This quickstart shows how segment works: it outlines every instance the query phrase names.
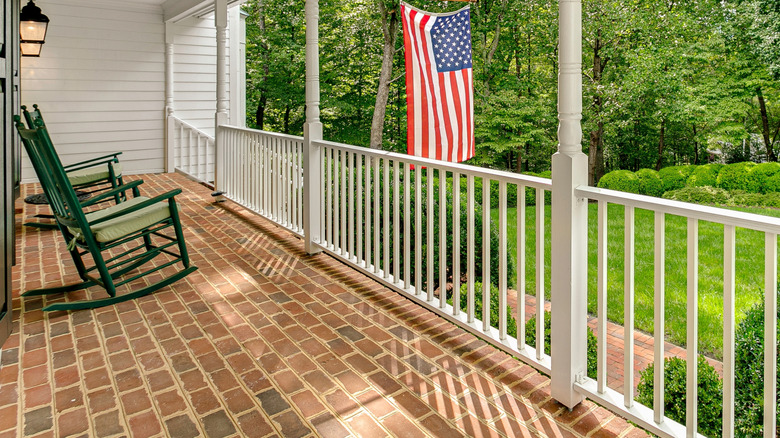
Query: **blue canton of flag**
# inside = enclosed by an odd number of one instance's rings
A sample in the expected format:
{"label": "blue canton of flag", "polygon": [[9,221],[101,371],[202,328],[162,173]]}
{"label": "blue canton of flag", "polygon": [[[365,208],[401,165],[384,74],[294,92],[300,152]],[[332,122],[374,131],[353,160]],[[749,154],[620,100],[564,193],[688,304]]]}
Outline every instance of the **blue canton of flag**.
{"label": "blue canton of flag", "polygon": [[468,10],[463,10],[456,14],[448,17],[439,17],[431,28],[431,36],[433,43],[434,57],[438,72],[450,72],[472,67],[472,54],[470,20]]}

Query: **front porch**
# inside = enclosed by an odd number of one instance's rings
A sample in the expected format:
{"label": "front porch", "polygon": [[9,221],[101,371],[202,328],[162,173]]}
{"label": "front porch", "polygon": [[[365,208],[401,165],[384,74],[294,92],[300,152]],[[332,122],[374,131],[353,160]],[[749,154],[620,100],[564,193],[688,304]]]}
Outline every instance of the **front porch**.
{"label": "front porch", "polygon": [[[369,436],[645,436],[622,419],[587,400],[571,412],[551,398],[549,378],[326,254],[307,256],[301,239],[231,202],[214,204],[209,189],[179,174],[143,175],[145,195],[181,187],[180,203],[185,234],[197,272],[150,296],[113,307],[69,313],[42,313],[42,299],[19,299],[19,290],[62,282],[74,275],[58,233],[21,227],[21,222],[36,212],[29,205],[17,216],[19,265],[13,269],[14,332],[3,347],[0,371],[0,436],[65,436],[85,433],[97,436]],[[21,198],[39,190],[37,185],[25,184]]]}

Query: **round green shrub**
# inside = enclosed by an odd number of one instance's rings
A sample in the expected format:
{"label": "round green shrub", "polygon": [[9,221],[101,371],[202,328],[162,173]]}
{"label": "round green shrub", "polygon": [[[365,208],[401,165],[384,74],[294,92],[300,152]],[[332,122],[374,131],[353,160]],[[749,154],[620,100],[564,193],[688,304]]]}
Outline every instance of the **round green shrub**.
{"label": "round green shrub", "polygon": [[719,172],[717,180],[717,186],[727,190],[744,190],[750,192],[756,192],[759,188],[750,183],[751,179],[749,176],[750,170],[755,167],[755,163],[749,162],[741,162],[724,166]]}
{"label": "round green shrub", "polygon": [[775,190],[769,190],[770,184],[768,180],[776,175],[780,175],[780,163],[774,162],[768,162],[764,163],[758,164],[750,169],[748,177],[749,185],[758,189],[754,190],[761,193],[767,193],[777,191]]}
{"label": "round green shrub", "polygon": [[[589,327],[586,331],[587,341],[587,376],[594,379],[597,377],[597,356],[598,352],[597,347],[597,338]],[[526,344],[532,347],[536,347],[536,316],[533,316],[527,321],[525,330]],[[545,353],[549,355],[551,351],[551,313],[546,310],[544,314],[545,322],[545,327],[544,331],[545,341]]]}
{"label": "round green shrub", "polygon": [[626,170],[615,170],[604,175],[598,182],[598,187],[607,189],[616,190],[633,193],[640,193],[640,180],[633,172]]}
{"label": "round green shrub", "polygon": [[723,165],[714,163],[705,165],[698,166],[690,176],[686,182],[686,185],[690,187],[713,186],[717,186],[717,177],[719,172]]}
{"label": "round green shrub", "polygon": [[639,193],[645,195],[659,197],[663,195],[664,191],[663,183],[657,171],[644,168],[646,169],[641,169],[635,173],[639,180]]}
{"label": "round green shrub", "polygon": [[679,201],[700,204],[707,204],[722,205],[731,203],[731,195],[725,190],[709,186],[702,187],[687,187],[677,190],[669,191],[663,194],[663,198]]}
{"label": "round green shrub", "polygon": [[[702,356],[698,356],[698,432],[709,437],[720,437],[722,433],[722,381],[713,367]],[[686,424],[686,361],[680,358],[674,357],[665,359],[664,370],[664,411],[666,416],[682,424]],[[637,388],[637,401],[652,408],[654,399],[654,363],[640,373],[640,382]]]}
{"label": "round green shrub", "polygon": [[773,193],[780,192],[780,173],[776,173],[766,179],[764,187],[765,187],[765,193]]}
{"label": "round green shrub", "polygon": [[664,168],[659,171],[659,175],[664,185],[664,192],[684,188],[689,177],[694,171],[697,166],[691,165],[686,165],[682,166],[673,166]]}
{"label": "round green shrub", "polygon": [[[735,388],[735,436],[763,436],[763,423],[764,349],[764,305],[763,300],[759,304],[746,311],[744,318],[737,328],[735,335]],[[780,393],[780,367],[778,367],[777,374],[778,395]],[[780,402],[777,406],[779,415],[780,413]],[[780,415],[778,416],[778,424],[780,427]],[[777,340],[780,346],[780,335]],[[780,318],[780,310],[777,314]],[[780,325],[777,332],[780,333]]]}

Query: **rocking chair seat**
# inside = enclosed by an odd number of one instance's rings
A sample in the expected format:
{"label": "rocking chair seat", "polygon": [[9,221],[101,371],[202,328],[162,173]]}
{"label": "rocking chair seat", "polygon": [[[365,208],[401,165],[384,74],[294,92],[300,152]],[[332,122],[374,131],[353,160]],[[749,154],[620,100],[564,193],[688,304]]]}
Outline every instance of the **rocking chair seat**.
{"label": "rocking chair seat", "polygon": [[[85,168],[68,172],[67,171],[67,176],[70,182],[74,187],[92,183],[99,181],[107,180],[111,177],[108,166],[97,166],[99,167]],[[120,163],[109,163],[107,164],[113,168],[115,177],[120,177],[122,174],[122,168]]]}
{"label": "rocking chair seat", "polygon": [[[114,241],[139,231],[164,220],[170,218],[170,210],[166,202],[161,202],[120,216],[89,227],[98,242],[107,242]],[[136,205],[149,200],[147,197],[139,196],[122,203],[101,210],[86,214],[87,221],[92,222],[112,214],[122,211],[130,210]],[[81,230],[77,227],[67,227],[74,236],[82,236]]]}

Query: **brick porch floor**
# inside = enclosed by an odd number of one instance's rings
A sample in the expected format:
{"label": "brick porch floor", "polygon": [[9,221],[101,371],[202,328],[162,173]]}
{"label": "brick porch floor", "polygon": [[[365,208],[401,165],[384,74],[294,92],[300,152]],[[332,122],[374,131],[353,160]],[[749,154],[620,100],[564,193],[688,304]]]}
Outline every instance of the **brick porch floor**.
{"label": "brick porch floor", "polygon": [[[213,204],[209,190],[179,175],[144,175],[143,194],[152,195],[180,186],[185,190],[179,198],[191,259],[200,269],[189,277],[142,299],[92,311],[44,313],[40,310],[46,299],[18,299],[19,291],[73,280],[74,269],[58,233],[21,227],[17,242],[20,265],[14,268],[14,332],[3,347],[0,365],[0,436],[274,436],[292,437],[305,436],[646,436],[622,419],[586,400],[572,412],[551,399],[548,378],[325,255],[306,256],[298,238],[231,203]],[[25,205],[18,224],[38,210]],[[34,185],[24,185],[22,197],[40,190]]]}

